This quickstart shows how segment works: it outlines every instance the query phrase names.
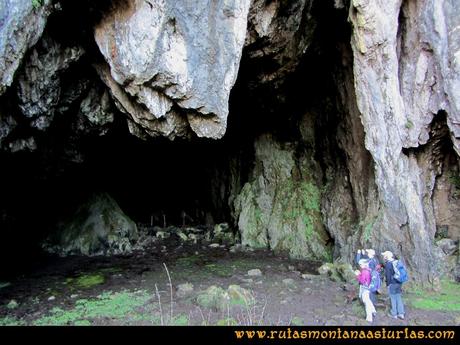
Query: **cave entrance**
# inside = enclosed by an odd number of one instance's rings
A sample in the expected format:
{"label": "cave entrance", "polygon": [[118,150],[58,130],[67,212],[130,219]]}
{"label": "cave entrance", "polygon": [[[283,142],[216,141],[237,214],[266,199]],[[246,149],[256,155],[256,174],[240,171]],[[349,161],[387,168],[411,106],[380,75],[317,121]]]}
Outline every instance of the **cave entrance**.
{"label": "cave entrance", "polygon": [[[319,21],[313,38],[307,53],[302,49],[291,57],[298,60],[286,73],[282,67],[283,61],[267,56],[252,61],[249,52],[259,50],[258,44],[244,49],[237,81],[231,93],[227,135],[219,141],[194,138],[190,140],[151,139],[144,141],[130,134],[126,122],[126,115],[115,111],[113,124],[107,134],[101,136],[77,132],[68,118],[79,109],[70,109],[68,114],[55,119],[47,132],[36,134],[38,151],[11,155],[0,153],[0,159],[7,168],[0,171],[0,179],[9,182],[0,197],[1,222],[7,227],[7,242],[20,243],[27,256],[33,254],[61,218],[69,216],[94,193],[106,192],[117,202],[123,212],[139,225],[147,227],[212,227],[216,224],[227,223],[236,233],[237,225],[233,210],[235,198],[252,176],[256,163],[255,142],[259,136],[269,133],[292,168],[285,180],[295,180],[296,184],[286,183],[288,200],[291,189],[298,192],[291,203],[292,212],[283,214],[280,219],[289,221],[293,227],[309,214],[296,212],[307,204],[296,186],[306,182],[303,186],[315,196],[329,181],[326,172],[344,166],[344,155],[336,140],[338,127],[341,121],[337,107],[337,88],[332,67],[340,66],[340,53],[335,48],[335,42],[349,41],[349,30],[344,13],[335,11],[331,4],[318,7],[314,15]],[[93,42],[89,23],[84,22],[75,28],[70,36],[58,34],[56,40],[64,44],[83,40],[88,55],[74,67],[71,74],[61,77],[68,84],[74,77],[86,71],[85,76],[99,80],[89,64],[102,59]],[[296,235],[301,236],[316,227],[328,238],[320,246],[334,246],[334,241],[322,222],[319,197],[315,197],[316,202],[308,207],[315,218],[314,222],[303,221],[307,230],[299,230]],[[328,13],[333,13],[340,25],[339,29],[332,29],[325,18],[330,18]],[[49,22],[50,31],[66,22],[67,15]],[[261,83],[263,74],[277,76],[277,83]],[[17,250],[11,245],[3,255],[17,255]],[[261,218],[256,209],[253,219]],[[276,202],[283,207],[284,199]],[[274,237],[267,234],[267,241]],[[64,9],[62,13],[74,13]]]}
{"label": "cave entrance", "polygon": [[153,226],[173,226],[211,225],[217,222],[229,221],[229,209],[222,208],[225,195],[215,195],[220,191],[225,194],[225,175],[229,173],[223,170],[228,162],[225,143],[209,141],[183,141],[151,140],[146,142],[130,136],[115,136],[102,140],[89,155],[83,174],[77,177],[82,185],[88,184],[88,189],[106,191],[116,199],[122,209],[137,223]]}
{"label": "cave entrance", "polygon": [[[213,231],[216,224],[227,223],[225,230],[235,234],[237,230],[232,222],[232,206],[229,202],[231,193],[237,193],[236,184],[232,180],[240,181],[240,173],[245,170],[235,166],[241,164],[241,159],[234,158],[239,149],[227,140],[217,141],[206,140],[174,141],[155,139],[144,141],[129,134],[126,128],[119,128],[107,135],[82,142],[79,152],[86,157],[82,163],[63,162],[60,157],[32,154],[5,156],[6,168],[0,172],[2,180],[9,181],[0,198],[4,229],[4,241],[10,245],[2,251],[2,257],[15,263],[8,269],[2,270],[2,275],[17,274],[23,270],[34,271],[34,262],[39,258],[52,262],[52,258],[45,257],[41,247],[44,241],[59,228],[63,222],[79,217],[77,210],[95,195],[106,193],[115,200],[125,214],[136,223],[139,235],[146,233],[153,238],[157,235],[158,229],[175,232],[190,228],[200,228],[204,233]],[[176,240],[175,245],[185,244]]]}

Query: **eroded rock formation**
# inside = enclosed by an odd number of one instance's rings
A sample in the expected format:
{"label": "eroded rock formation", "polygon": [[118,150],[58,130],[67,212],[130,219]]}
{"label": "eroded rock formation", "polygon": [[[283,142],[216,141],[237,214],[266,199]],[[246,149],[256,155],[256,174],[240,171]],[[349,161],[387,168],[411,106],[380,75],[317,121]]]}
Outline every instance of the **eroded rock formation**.
{"label": "eroded rock formation", "polygon": [[321,260],[332,260],[331,246],[327,246],[329,236],[323,227],[320,210],[321,193],[312,172],[314,168],[308,158],[307,152],[303,152],[300,157],[296,157],[296,143],[280,143],[269,135],[263,135],[255,141],[255,167],[250,181],[244,186],[235,202],[235,208],[238,215],[238,227],[241,233],[242,244],[257,248],[270,248],[276,251],[289,253],[291,257]]}
{"label": "eroded rock formation", "polygon": [[98,67],[98,71],[117,101],[117,106],[130,117],[130,129],[136,135],[164,136],[171,137],[186,135],[188,126],[200,137],[220,138],[225,134],[228,111],[228,97],[236,79],[246,32],[249,0],[200,2],[178,1],[149,1],[138,0],[131,2],[127,1],[124,6],[115,8],[95,27],[95,39],[110,68]]}
{"label": "eroded rock formation", "polygon": [[0,95],[4,93],[7,87],[11,86],[16,71],[21,63],[26,51],[37,43],[43,32],[50,9],[51,0],[44,0],[38,7],[34,5],[34,1],[24,0],[4,0],[0,5]]}

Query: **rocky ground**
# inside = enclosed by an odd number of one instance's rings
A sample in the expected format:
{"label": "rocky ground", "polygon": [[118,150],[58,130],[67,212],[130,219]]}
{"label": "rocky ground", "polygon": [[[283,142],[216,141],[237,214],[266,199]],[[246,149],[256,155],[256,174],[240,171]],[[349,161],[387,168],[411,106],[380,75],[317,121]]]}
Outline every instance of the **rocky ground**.
{"label": "rocky ground", "polygon": [[[155,238],[148,247],[125,256],[48,258],[39,263],[32,272],[0,282],[0,325],[231,325],[235,324],[254,325],[366,325],[363,306],[356,298],[356,284],[330,280],[330,274],[317,274],[321,263],[294,260],[265,251],[242,251],[240,247],[220,244],[180,242],[171,237],[168,241]],[[404,321],[391,319],[387,316],[389,301],[387,295],[383,294],[378,296],[376,325],[460,325],[459,285],[451,282],[450,289],[433,295],[430,301],[416,291],[406,291],[407,317]]]}

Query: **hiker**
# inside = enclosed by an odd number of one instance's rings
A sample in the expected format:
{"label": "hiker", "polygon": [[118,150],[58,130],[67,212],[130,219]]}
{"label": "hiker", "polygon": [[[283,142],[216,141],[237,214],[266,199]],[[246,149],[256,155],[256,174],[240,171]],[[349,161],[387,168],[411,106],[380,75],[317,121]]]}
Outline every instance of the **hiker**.
{"label": "hiker", "polygon": [[375,250],[371,249],[359,249],[355,258],[357,265],[361,259],[365,259],[368,260],[369,264],[369,268],[374,271],[377,267],[378,269],[379,262],[377,258],[375,256]]}
{"label": "hiker", "polygon": [[[377,270],[378,274],[378,279],[380,279],[380,275],[381,265],[380,265],[378,260],[375,255],[375,250],[371,249],[359,249],[356,256],[356,261],[358,264],[361,259],[366,259],[368,260],[368,264],[371,271],[371,273],[376,270]],[[378,290],[374,291],[370,291],[370,298],[374,306],[376,305],[377,301],[377,296]],[[380,283],[379,286],[380,288]]]}
{"label": "hiker", "polygon": [[393,263],[395,260],[394,254],[390,251],[386,251],[381,254],[385,262],[385,275],[386,285],[388,286],[388,290],[391,302],[391,310],[389,316],[396,319],[397,318],[404,320],[404,316],[405,314],[404,309],[404,305],[402,299],[402,283],[396,280],[394,276],[395,274],[394,264]]}
{"label": "hiker", "polygon": [[370,298],[370,294],[371,276],[371,271],[369,267],[369,261],[365,259],[361,259],[359,262],[360,270],[355,270],[356,277],[360,285],[359,288],[359,297],[365,305],[366,316],[366,320],[371,323],[373,322],[373,319],[376,315],[376,310]]}

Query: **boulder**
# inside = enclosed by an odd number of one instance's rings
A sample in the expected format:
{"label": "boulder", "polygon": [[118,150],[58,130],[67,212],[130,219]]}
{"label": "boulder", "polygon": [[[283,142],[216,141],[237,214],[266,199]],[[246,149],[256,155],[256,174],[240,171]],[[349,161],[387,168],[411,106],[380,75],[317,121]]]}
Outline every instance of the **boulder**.
{"label": "boulder", "polygon": [[6,308],[7,307],[9,309],[16,309],[18,306],[19,305],[17,301],[13,299],[7,304]]}
{"label": "boulder", "polygon": [[458,242],[448,238],[444,238],[436,242],[437,246],[441,248],[444,253],[445,254],[449,256],[450,255],[452,255],[457,251],[458,247]]}
{"label": "boulder", "polygon": [[199,306],[219,310],[225,310],[228,304],[227,297],[225,290],[220,287],[212,285],[204,291],[199,294],[196,301]]}
{"label": "boulder", "polygon": [[209,308],[221,311],[225,311],[229,308],[236,306],[245,307],[251,306],[255,304],[255,299],[253,295],[249,290],[245,289],[238,285],[230,285],[227,290],[221,288],[213,285],[198,295],[196,300],[198,305]]}
{"label": "boulder", "polygon": [[321,266],[318,269],[319,274],[327,277],[334,281],[339,282],[353,282],[356,280],[354,272],[351,264],[343,263],[326,263]]}
{"label": "boulder", "polygon": [[216,224],[212,235],[212,241],[215,242],[227,245],[228,246],[232,246],[234,245],[236,241],[236,237],[232,230],[227,223],[223,223],[221,224]]}
{"label": "boulder", "polygon": [[249,270],[247,274],[249,275],[247,276],[262,276],[262,271],[259,269],[253,269]]}
{"label": "boulder", "polygon": [[176,295],[179,297],[184,297],[188,296],[194,291],[194,287],[193,284],[189,283],[182,283],[184,284],[180,284],[177,286],[177,290]]}
{"label": "boulder", "polygon": [[73,216],[59,224],[57,229],[43,245],[44,249],[49,252],[59,254],[60,256],[75,255],[85,255],[89,256],[98,255],[105,255],[126,254],[131,252],[132,246],[138,237],[136,224],[126,215],[122,211],[114,199],[106,193],[92,195],[83,205],[81,205]]}
{"label": "boulder", "polygon": [[250,306],[255,304],[255,299],[252,293],[248,290],[238,285],[230,285],[227,290],[227,293],[229,297],[229,301],[230,305]]}

